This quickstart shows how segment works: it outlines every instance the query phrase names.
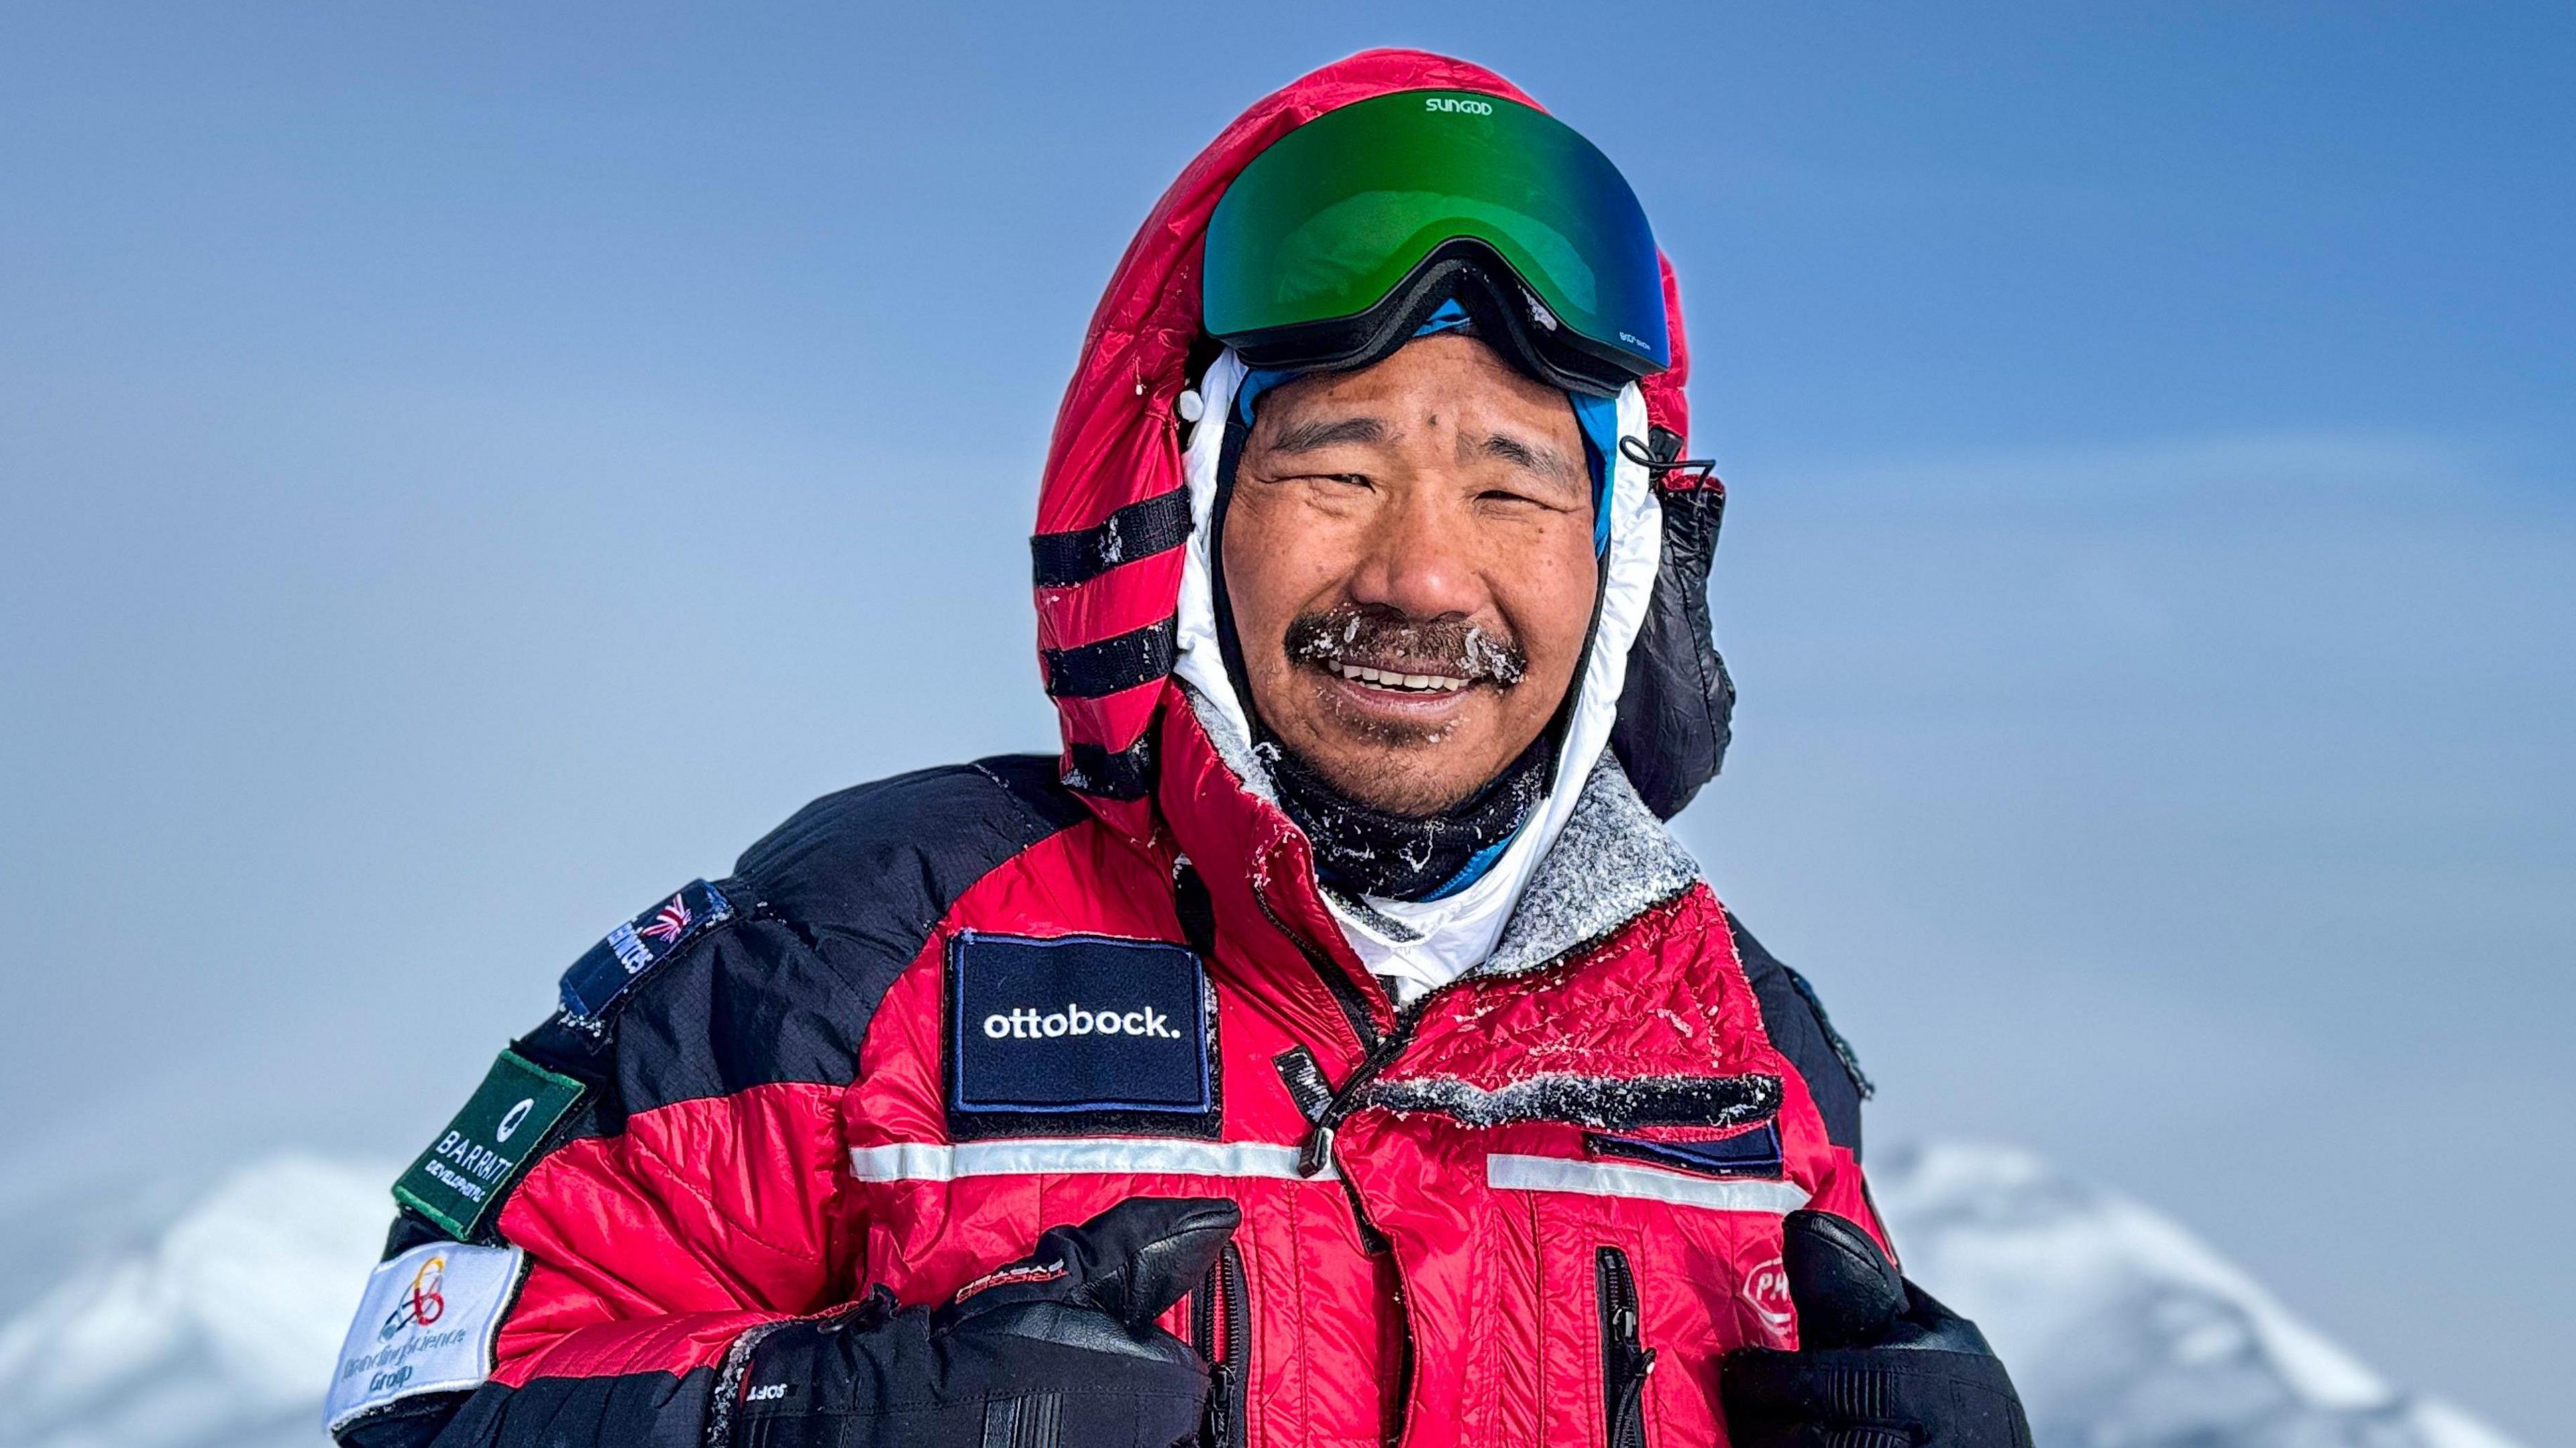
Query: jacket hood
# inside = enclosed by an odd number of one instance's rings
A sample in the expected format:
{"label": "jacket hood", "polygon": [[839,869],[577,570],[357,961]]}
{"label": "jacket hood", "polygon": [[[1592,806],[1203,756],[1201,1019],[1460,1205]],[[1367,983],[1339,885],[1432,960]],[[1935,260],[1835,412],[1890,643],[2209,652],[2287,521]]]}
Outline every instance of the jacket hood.
{"label": "jacket hood", "polygon": [[[1157,791],[1206,792],[1202,755],[1225,756],[1233,790],[1263,816],[1277,816],[1264,782],[1221,737],[1241,716],[1218,667],[1183,667],[1206,624],[1204,541],[1208,478],[1201,475],[1194,510],[1190,453],[1178,399],[1192,386],[1230,394],[1230,355],[1211,361],[1201,333],[1199,280],[1206,222],[1238,172],[1278,137],[1323,112],[1390,92],[1423,88],[1466,89],[1536,106],[1534,99],[1483,67],[1422,51],[1376,49],[1321,68],[1257,102],[1225,129],[1172,183],[1125,252],[1089,325],[1079,364],[1059,412],[1043,477],[1034,545],[1041,666],[1063,730],[1062,778],[1104,822],[1142,844],[1157,838]],[[1668,586],[1676,553],[1655,536],[1669,528],[1658,505],[1676,476],[1618,460],[1611,589],[1631,596],[1612,656],[1589,661],[1581,679],[1597,726],[1569,742],[1554,793],[1570,804],[1607,742],[1615,743],[1650,806],[1668,816],[1713,772],[1723,739],[1723,706],[1709,680],[1724,680],[1707,645],[1704,550],[1696,574]],[[1620,404],[1620,429],[1664,458],[1678,457],[1687,429],[1688,346],[1669,260],[1663,274],[1674,365],[1628,390]],[[1679,677],[1689,698],[1639,710],[1621,706],[1622,675],[1647,682],[1649,694]],[[1162,814],[1195,813],[1205,802],[1164,798]],[[1612,643],[1607,601],[1596,657]],[[1207,397],[1207,416],[1222,417],[1223,400]],[[1191,761],[1165,760],[1176,741]]]}

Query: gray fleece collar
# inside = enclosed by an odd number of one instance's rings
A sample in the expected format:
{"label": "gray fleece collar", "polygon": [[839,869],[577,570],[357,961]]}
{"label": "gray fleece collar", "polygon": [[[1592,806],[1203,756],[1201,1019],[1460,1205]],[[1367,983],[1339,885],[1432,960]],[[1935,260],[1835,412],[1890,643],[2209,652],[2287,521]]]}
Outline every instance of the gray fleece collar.
{"label": "gray fleece collar", "polygon": [[1470,974],[1503,976],[1537,968],[1604,937],[1647,909],[1679,896],[1700,878],[1696,861],[1642,802],[1613,753],[1606,748],[1585,782],[1574,809],[1517,901],[1494,950]]}

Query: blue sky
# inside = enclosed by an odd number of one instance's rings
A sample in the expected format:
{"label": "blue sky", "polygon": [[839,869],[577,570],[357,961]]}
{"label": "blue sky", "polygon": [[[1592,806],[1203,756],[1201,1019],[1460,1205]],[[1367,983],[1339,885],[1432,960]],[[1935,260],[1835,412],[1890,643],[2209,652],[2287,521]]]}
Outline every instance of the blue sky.
{"label": "blue sky", "polygon": [[0,1100],[0,1196],[51,1201],[293,1142],[402,1155],[437,1124],[589,939],[825,790],[908,766],[1051,741],[1034,671],[1022,542],[1054,401],[1107,268],[1171,173],[1244,103],[1309,66],[1373,43],[1427,44],[1495,65],[1594,137],[1636,182],[1692,301],[1697,435],[1734,490],[1713,596],[1745,700],[1730,770],[1682,823],[1724,897],[1820,987],[1882,1085],[1872,1139],[2007,1138],[2176,1211],[2385,1369],[2546,1441],[2576,1329],[2566,1021],[2576,1004],[2576,415],[2574,18],[2561,7],[1548,7],[1483,4],[1119,9],[520,7],[7,7],[0,23],[0,856],[18,911],[0,952]]}

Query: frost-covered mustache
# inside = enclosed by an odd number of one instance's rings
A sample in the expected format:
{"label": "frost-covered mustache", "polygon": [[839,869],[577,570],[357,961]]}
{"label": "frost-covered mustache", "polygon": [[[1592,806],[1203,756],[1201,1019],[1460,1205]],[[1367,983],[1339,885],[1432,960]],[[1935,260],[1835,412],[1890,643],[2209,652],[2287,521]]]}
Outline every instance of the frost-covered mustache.
{"label": "frost-covered mustache", "polygon": [[1298,616],[1286,630],[1285,648],[1292,661],[1380,687],[1435,692],[1456,690],[1476,682],[1489,682],[1506,689],[1517,684],[1527,672],[1527,654],[1513,639],[1453,616],[1419,621],[1385,606],[1344,603],[1324,612]]}

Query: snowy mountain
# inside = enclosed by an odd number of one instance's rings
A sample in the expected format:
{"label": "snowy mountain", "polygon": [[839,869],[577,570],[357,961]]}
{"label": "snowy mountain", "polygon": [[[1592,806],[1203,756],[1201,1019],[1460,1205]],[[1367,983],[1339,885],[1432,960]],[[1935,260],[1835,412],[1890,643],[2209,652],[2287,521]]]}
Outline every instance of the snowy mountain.
{"label": "snowy mountain", "polygon": [[[1917,1280],[1984,1327],[2021,1385],[2043,1448],[2515,1448],[2492,1430],[2433,1400],[2398,1394],[2178,1225],[2140,1205],[2062,1177],[2023,1153],[1943,1145],[1873,1163],[1873,1185]],[[0,1326],[0,1448],[321,1448],[319,1393],[387,1221],[386,1168],[283,1155],[245,1168],[142,1246],[78,1267]]]}
{"label": "snowy mountain", "polygon": [[290,1154],[241,1169],[141,1248],[81,1266],[0,1326],[0,1445],[15,1448],[320,1448],[319,1398],[367,1273],[378,1257],[389,1218],[388,1171]]}
{"label": "snowy mountain", "polygon": [[2137,1203],[2068,1179],[2023,1152],[1953,1145],[1918,1149],[1871,1162],[1872,1190],[1895,1235],[1908,1275],[1982,1327],[2016,1379],[2042,1448],[2512,1448],[2510,1440],[2438,1400],[2397,1393],[2347,1352],[2292,1316],[2257,1283],[2173,1221]]}

